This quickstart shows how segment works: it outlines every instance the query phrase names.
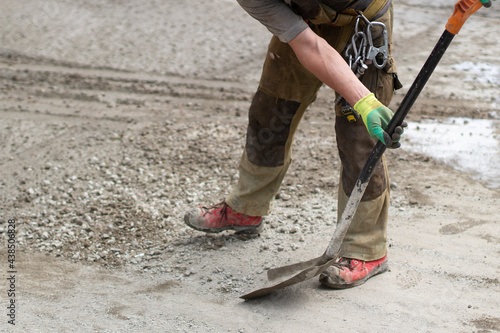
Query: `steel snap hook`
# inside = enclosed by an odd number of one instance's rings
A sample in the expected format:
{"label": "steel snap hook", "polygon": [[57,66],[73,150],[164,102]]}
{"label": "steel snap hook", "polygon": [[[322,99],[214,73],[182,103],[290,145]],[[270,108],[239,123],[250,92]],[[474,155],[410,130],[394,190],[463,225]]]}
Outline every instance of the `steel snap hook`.
{"label": "steel snap hook", "polygon": [[[388,53],[388,38],[387,29],[384,23],[378,22],[370,22],[367,27],[366,31],[368,36],[368,49],[366,57],[367,60],[371,60],[376,68],[381,69],[385,67],[387,63]],[[379,47],[375,47],[373,44],[372,31],[371,31],[374,26],[378,26],[382,27],[383,44]],[[381,55],[382,60],[381,61],[379,55]]]}

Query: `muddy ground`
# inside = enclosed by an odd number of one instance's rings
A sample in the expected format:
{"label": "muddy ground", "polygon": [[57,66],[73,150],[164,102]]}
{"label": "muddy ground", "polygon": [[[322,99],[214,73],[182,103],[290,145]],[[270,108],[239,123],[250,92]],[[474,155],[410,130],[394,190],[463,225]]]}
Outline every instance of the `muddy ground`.
{"label": "muddy ground", "polygon": [[[26,332],[305,332],[493,332],[500,331],[499,222],[500,192],[424,155],[401,149],[387,153],[392,185],[389,237],[390,271],[355,289],[337,291],[321,288],[316,278],[254,301],[243,302],[238,296],[262,286],[266,269],[315,257],[323,252],[335,228],[339,162],[333,126],[332,91],[324,87],[297,132],[294,161],[260,237],[247,238],[227,232],[210,236],[185,227],[183,213],[194,205],[220,202],[237,178],[237,168],[246,130],[246,113],[257,84],[270,33],[249,17],[234,1],[224,0],[163,2],[152,0],[134,2],[97,0],[5,1],[0,2],[0,190],[1,225],[0,270],[2,278],[0,330]],[[500,11],[497,4],[473,16],[457,36],[409,116],[411,132],[419,119],[452,117],[495,118],[500,107],[498,83],[469,80],[452,66],[468,61],[498,65]],[[395,1],[395,55],[404,89],[398,91],[392,106],[395,110],[443,30],[454,2]],[[7,256],[8,223],[15,218],[17,254],[10,268]],[[15,299],[15,326],[8,323],[9,300]],[[15,269],[15,296],[8,296],[8,279]]]}

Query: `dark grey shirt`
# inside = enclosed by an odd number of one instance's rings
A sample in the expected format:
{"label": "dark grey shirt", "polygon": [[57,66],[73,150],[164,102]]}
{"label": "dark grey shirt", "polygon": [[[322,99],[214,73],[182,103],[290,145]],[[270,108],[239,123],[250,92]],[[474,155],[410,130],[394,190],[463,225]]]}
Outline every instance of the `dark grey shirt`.
{"label": "dark grey shirt", "polygon": [[[268,30],[279,38],[283,42],[287,43],[293,39],[308,27],[307,23],[288,6],[292,0],[237,0],[240,5],[254,18],[267,27]],[[357,0],[324,0],[321,2],[335,10],[340,10],[353,3]]]}
{"label": "dark grey shirt", "polygon": [[279,38],[282,42],[287,43],[297,36],[309,26],[307,24],[299,15],[295,14],[289,6],[284,2],[288,0],[237,0],[240,5],[254,18],[264,25],[268,30]]}

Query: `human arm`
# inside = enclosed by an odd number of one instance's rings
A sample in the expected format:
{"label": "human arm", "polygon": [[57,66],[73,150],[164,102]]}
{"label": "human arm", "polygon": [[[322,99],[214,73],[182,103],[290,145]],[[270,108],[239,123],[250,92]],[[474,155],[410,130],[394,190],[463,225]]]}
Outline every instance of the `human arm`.
{"label": "human arm", "polygon": [[296,37],[288,43],[303,66],[324,83],[343,96],[349,104],[354,105],[361,99],[371,92],[363,85],[352,71],[346,62],[335,49],[328,44],[324,39],[320,37],[309,28],[307,28]]}
{"label": "human arm", "polygon": [[395,129],[392,137],[384,131],[393,115],[392,111],[377,100],[374,95],[359,80],[338,52],[334,49],[322,38],[317,35],[308,27],[296,37],[288,43],[292,48],[301,64],[323,82],[343,96],[350,105],[353,105],[355,110],[361,115],[367,129],[372,138],[381,141],[390,148],[397,148],[401,145],[399,144],[400,136],[403,132],[403,128],[407,126],[405,123]]}

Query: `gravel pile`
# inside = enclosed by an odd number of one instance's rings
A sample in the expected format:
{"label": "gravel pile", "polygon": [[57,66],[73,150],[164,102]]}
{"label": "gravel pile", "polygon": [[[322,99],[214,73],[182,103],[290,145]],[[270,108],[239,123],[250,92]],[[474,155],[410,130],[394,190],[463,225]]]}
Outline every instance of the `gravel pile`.
{"label": "gravel pile", "polygon": [[[176,244],[188,244],[196,232],[186,228],[182,220],[183,212],[193,205],[214,203],[223,198],[237,178],[236,171],[246,127],[239,124],[222,124],[216,121],[186,123],[169,121],[142,127],[132,123],[121,129],[112,125],[95,126],[90,123],[79,125],[25,123],[26,131],[20,133],[8,132],[15,126],[4,125],[2,149],[9,151],[11,157],[4,162],[19,164],[21,170],[13,173],[6,186],[14,189],[15,197],[2,197],[2,211],[9,212],[5,217],[11,216],[19,219],[18,241],[21,246],[74,260],[99,263],[108,266],[143,263],[156,259],[164,253],[172,252]],[[306,161],[298,160],[277,198],[285,203],[295,196],[305,196],[309,193],[319,193],[321,189],[336,186],[336,175],[329,177],[325,167],[327,163],[326,151],[331,149],[331,142],[324,142],[321,149],[308,150],[308,146],[319,144],[299,138],[299,155],[307,159],[307,168],[325,176],[323,182],[317,183],[318,174],[304,173]],[[269,226],[281,233],[298,234],[302,230],[296,215],[295,224],[284,226],[279,221],[268,220]],[[219,248],[225,244],[225,239],[207,237],[194,240],[205,249]],[[28,154],[38,162],[34,165],[25,164],[13,156],[23,156]],[[29,126],[45,127],[44,136],[31,136]],[[57,151],[44,149],[46,139],[59,142]],[[285,248],[281,245],[276,247],[272,243],[261,245],[261,250],[272,248],[281,251]],[[305,216],[303,221],[311,220]]]}

